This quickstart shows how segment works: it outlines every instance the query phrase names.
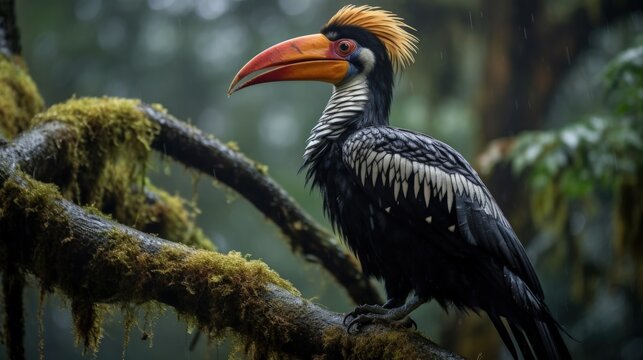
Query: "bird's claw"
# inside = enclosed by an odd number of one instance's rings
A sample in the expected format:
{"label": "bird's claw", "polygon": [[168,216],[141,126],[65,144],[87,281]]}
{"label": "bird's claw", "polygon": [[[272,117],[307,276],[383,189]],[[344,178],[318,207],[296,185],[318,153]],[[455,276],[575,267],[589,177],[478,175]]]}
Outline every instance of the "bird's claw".
{"label": "bird's claw", "polygon": [[351,313],[346,314],[342,322],[344,326],[347,326],[347,319],[351,317],[355,317],[353,316],[353,312],[349,312]]}
{"label": "bird's claw", "polygon": [[[383,315],[387,313],[389,310],[379,305],[371,305],[365,304],[358,306],[351,312],[346,315],[343,320],[343,325],[347,327],[347,319],[352,318],[356,318],[364,314],[376,314]],[[354,320],[350,322],[352,323],[354,321]]]}
{"label": "bird's claw", "polygon": [[[412,328],[417,331],[417,325],[415,321],[408,316],[400,318],[393,313],[386,313],[382,314],[372,313],[363,313],[355,316],[351,316],[354,312],[347,315],[344,320],[344,324],[347,329],[347,333],[351,334],[353,329],[354,329],[357,334],[362,326],[372,324],[380,324],[397,329],[405,329]],[[350,317],[354,318],[346,325],[346,321]]]}
{"label": "bird's claw", "polygon": [[[401,319],[397,320],[391,319],[388,317],[376,314],[364,314],[356,316],[347,326],[347,331],[349,334],[358,333],[362,326],[372,324],[380,324],[396,329],[405,329],[412,328],[415,330],[417,329],[417,325],[414,320],[407,316]],[[355,332],[351,332],[354,328]]]}

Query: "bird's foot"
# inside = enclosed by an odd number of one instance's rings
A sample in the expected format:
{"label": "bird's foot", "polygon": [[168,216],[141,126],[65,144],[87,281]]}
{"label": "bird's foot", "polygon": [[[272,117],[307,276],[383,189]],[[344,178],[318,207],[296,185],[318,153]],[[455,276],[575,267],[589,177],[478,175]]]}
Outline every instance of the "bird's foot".
{"label": "bird's foot", "polygon": [[[381,306],[375,305],[360,305],[352,312],[347,315],[344,320],[344,325],[347,326],[347,332],[350,333],[354,329],[356,334],[363,326],[371,324],[379,324],[394,328],[403,329],[412,328],[417,329],[417,324],[407,314],[407,313],[398,308],[392,309],[387,309]],[[347,324],[348,318],[352,319]]]}
{"label": "bird's foot", "polygon": [[377,314],[382,315],[386,314],[389,310],[380,305],[375,305],[363,304],[365,305],[360,305],[356,307],[353,311],[349,313],[344,317],[343,324],[348,327],[347,321],[350,317],[354,319],[364,314]]}

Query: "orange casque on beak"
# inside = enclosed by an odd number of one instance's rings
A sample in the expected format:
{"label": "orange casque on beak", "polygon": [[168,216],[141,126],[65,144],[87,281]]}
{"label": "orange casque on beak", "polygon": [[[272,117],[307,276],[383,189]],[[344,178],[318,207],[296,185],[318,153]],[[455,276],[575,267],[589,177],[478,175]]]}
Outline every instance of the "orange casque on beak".
{"label": "orange casque on beak", "polygon": [[[277,81],[298,80],[312,80],[328,82],[334,84],[341,82],[349,71],[349,63],[333,51],[333,43],[321,34],[313,34],[288,40],[273,46],[261,52],[243,66],[232,81],[228,90],[228,95],[243,88],[257,84]],[[255,77],[235,88],[238,83],[245,77],[253,73],[272,67],[276,67]]]}

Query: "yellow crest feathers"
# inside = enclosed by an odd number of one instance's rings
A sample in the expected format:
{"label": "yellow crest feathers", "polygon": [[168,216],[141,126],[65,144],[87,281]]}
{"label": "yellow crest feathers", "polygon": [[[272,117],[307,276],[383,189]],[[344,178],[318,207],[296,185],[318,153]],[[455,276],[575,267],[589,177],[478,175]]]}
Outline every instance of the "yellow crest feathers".
{"label": "yellow crest feathers", "polygon": [[417,51],[418,38],[406,30],[415,30],[414,28],[404,23],[402,19],[395,14],[377,7],[365,5],[360,6],[348,5],[341,8],[328,22],[325,26],[334,25],[345,25],[361,27],[367,30],[377,37],[383,44],[387,51],[393,66],[396,71],[400,70],[414,62],[414,55]]}

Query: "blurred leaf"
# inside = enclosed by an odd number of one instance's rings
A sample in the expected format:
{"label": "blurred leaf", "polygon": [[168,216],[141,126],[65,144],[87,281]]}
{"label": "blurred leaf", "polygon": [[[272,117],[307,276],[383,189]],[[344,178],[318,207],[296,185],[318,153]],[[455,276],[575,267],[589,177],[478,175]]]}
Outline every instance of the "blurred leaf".
{"label": "blurred leaf", "polygon": [[[603,79],[605,99],[602,111],[584,116],[581,120],[555,130],[529,132],[518,135],[514,140],[515,146],[504,156],[516,173],[526,175],[532,192],[531,203],[533,220],[538,225],[554,231],[567,246],[575,270],[588,268],[594,266],[590,259],[583,259],[583,250],[588,248],[572,228],[572,209],[582,204],[581,211],[590,212],[606,195],[611,202],[612,241],[599,240],[611,247],[611,261],[606,270],[610,283],[624,286],[635,290],[643,298],[643,281],[637,279],[643,272],[643,206],[641,201],[643,197],[643,46],[637,45],[621,53],[607,64],[603,73]],[[574,283],[578,286],[584,285],[585,271],[575,271]],[[576,292],[578,296],[587,300],[588,293]]]}
{"label": "blurred leaf", "polygon": [[635,112],[640,116],[643,110],[643,45],[631,48],[623,52],[608,64],[604,76],[607,88],[607,94],[614,103],[616,113],[623,115],[628,113]]}
{"label": "blurred leaf", "polygon": [[557,130],[525,133],[516,138],[516,144],[508,157],[516,173],[527,173],[533,190],[542,190],[547,184],[553,184],[562,195],[573,199],[585,196],[597,191],[597,187],[615,189],[622,183],[624,178],[634,176],[643,165],[643,128],[641,116],[643,112],[643,46],[637,46],[624,51],[607,65],[604,73],[607,101],[605,114],[595,115]]}

